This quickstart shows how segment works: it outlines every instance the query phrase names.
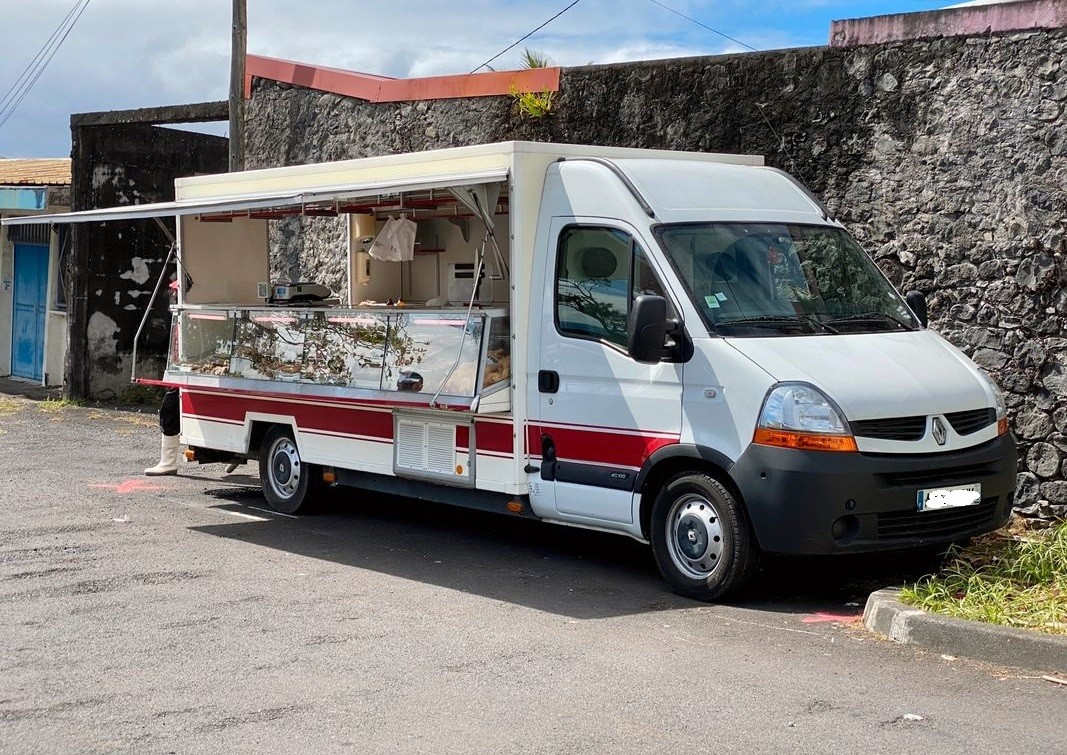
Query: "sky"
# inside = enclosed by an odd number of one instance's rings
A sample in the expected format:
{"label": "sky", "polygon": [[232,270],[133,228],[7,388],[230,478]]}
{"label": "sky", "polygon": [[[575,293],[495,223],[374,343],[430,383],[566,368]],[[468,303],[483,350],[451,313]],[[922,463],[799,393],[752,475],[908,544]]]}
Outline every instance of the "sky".
{"label": "sky", "polygon": [[[226,0],[92,0],[37,82],[0,129],[0,157],[61,157],[70,155],[70,114],[220,100],[227,98],[232,4]],[[567,6],[570,0],[455,0],[440,2],[405,0],[248,0],[248,53],[395,77],[410,77],[467,73]],[[545,54],[561,66],[740,52],[747,49],[673,13],[650,0],[584,0],[492,64],[498,70],[518,67],[524,46]],[[664,4],[757,50],[827,44],[830,20],[940,8],[952,0],[797,0],[788,3],[765,0],[659,0]],[[0,0],[0,14],[5,32],[0,48],[0,96],[5,96],[76,3],[72,0]],[[213,126],[213,133],[224,133],[224,126]]]}

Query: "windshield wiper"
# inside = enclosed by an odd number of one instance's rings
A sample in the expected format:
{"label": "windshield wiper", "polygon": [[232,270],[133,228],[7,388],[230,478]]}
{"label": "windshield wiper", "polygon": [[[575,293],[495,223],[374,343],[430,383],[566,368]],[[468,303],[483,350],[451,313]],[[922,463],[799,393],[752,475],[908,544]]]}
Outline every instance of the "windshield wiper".
{"label": "windshield wiper", "polygon": [[734,319],[717,322],[715,326],[748,325],[759,326],[766,325],[772,326],[778,324],[807,324],[820,331],[834,333],[838,332],[836,329],[810,315],[761,315],[751,317]]}
{"label": "windshield wiper", "polygon": [[902,329],[908,331],[914,330],[913,328],[903,321],[896,317],[887,313],[878,311],[861,313],[832,318],[827,322],[832,323],[846,323],[881,322],[891,322],[897,325]]}

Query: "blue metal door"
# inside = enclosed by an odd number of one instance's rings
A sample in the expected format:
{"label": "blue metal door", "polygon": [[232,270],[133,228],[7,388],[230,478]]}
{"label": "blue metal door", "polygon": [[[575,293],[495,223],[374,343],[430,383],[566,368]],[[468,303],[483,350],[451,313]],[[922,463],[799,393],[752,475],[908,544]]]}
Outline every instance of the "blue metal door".
{"label": "blue metal door", "polygon": [[11,371],[13,375],[41,381],[43,374],[45,329],[46,320],[49,247],[45,245],[27,244],[14,244],[14,302]]}

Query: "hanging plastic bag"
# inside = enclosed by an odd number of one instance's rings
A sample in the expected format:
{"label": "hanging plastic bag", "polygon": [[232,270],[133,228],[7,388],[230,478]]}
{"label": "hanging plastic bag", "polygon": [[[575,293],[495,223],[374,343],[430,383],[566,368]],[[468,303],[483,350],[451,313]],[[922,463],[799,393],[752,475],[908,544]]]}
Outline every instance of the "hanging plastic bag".
{"label": "hanging plastic bag", "polygon": [[413,260],[417,225],[414,221],[401,217],[388,219],[368,250],[369,254],[376,259],[395,262]]}

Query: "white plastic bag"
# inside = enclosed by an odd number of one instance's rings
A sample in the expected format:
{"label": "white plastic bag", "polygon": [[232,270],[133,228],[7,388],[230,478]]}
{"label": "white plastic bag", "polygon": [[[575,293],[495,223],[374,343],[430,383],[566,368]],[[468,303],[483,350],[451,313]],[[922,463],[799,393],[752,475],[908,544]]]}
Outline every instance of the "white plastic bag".
{"label": "white plastic bag", "polygon": [[395,262],[413,260],[417,225],[414,221],[401,217],[388,219],[367,252],[376,259]]}

